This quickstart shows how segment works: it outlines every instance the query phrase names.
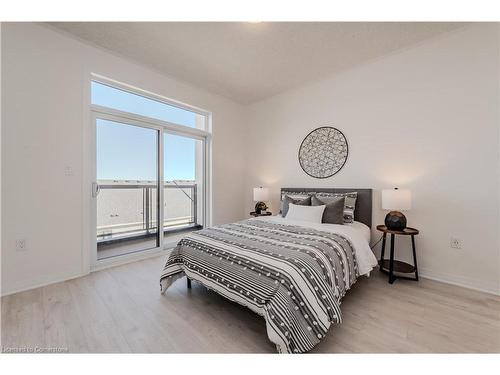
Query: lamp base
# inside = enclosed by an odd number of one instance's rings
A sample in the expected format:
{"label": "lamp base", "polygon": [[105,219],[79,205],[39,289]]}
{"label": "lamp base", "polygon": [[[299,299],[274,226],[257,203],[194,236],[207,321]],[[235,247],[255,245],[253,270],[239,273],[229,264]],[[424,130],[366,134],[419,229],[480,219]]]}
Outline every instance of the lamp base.
{"label": "lamp base", "polygon": [[257,214],[261,214],[262,210],[266,210],[267,208],[267,206],[265,202],[257,202],[257,204],[255,206],[255,213]]}
{"label": "lamp base", "polygon": [[397,211],[391,211],[386,215],[385,220],[385,226],[390,230],[403,230],[406,228],[407,222],[406,218],[401,212]]}

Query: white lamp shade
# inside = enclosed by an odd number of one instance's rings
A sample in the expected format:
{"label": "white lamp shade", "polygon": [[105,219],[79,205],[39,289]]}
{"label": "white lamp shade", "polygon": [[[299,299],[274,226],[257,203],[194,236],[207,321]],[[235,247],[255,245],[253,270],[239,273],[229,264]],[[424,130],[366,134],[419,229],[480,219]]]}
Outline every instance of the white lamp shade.
{"label": "white lamp shade", "polygon": [[262,187],[258,187],[253,189],[253,195],[254,201],[259,202],[264,202],[269,200],[269,189],[267,188]]}
{"label": "white lamp shade", "polygon": [[382,208],[386,210],[407,210],[411,209],[411,190],[389,189],[383,189],[382,192]]}

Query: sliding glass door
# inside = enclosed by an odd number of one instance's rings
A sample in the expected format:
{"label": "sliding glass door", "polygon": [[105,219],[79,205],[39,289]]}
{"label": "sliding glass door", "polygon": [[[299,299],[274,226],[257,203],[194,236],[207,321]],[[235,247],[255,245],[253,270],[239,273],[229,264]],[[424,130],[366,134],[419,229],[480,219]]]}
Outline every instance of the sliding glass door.
{"label": "sliding glass door", "polygon": [[94,117],[96,151],[95,158],[95,180],[92,191],[95,203],[96,262],[143,251],[162,248],[174,244],[182,233],[203,228],[205,224],[206,170],[206,137],[194,134],[184,134],[160,125],[120,116],[95,112]]}
{"label": "sliding glass door", "polygon": [[133,123],[96,117],[95,123],[96,129],[96,181],[94,194],[96,198],[96,226],[97,260],[100,260],[158,247],[160,246],[160,238],[158,226],[160,196],[159,163],[160,130]]}

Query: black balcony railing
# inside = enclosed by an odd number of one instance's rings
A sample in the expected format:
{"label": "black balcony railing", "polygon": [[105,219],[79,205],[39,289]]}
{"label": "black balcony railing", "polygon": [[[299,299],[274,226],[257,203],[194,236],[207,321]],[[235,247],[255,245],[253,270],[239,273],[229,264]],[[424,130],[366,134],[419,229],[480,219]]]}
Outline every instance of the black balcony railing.
{"label": "black balcony railing", "polygon": [[[152,237],[157,235],[158,231],[157,219],[158,215],[158,200],[157,187],[153,182],[139,181],[135,182],[129,181],[100,181],[99,185],[97,221],[97,244],[110,244],[123,241]],[[164,206],[163,229],[164,235],[184,230],[199,229],[203,226],[198,222],[198,214],[197,183],[179,182],[164,182]]]}

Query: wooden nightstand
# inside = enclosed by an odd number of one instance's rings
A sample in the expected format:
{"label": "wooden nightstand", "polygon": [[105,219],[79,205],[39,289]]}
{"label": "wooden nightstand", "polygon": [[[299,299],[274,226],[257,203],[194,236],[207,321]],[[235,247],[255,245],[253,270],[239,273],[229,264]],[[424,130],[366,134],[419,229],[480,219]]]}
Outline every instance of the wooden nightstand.
{"label": "wooden nightstand", "polygon": [[[376,230],[383,232],[383,238],[380,261],[379,262],[379,266],[381,271],[389,275],[389,283],[391,284],[398,278],[418,281],[418,271],[416,255],[415,239],[414,236],[420,233],[417,229],[408,227],[401,231],[388,229],[385,225],[378,225]],[[395,235],[407,235],[411,236],[413,255],[413,265],[400,261],[394,259],[394,249]],[[388,233],[391,235],[390,254],[390,259],[384,259],[386,237]],[[410,277],[395,275],[394,272],[410,274],[408,273],[414,273],[414,277]]]}
{"label": "wooden nightstand", "polygon": [[257,214],[256,212],[250,212],[250,215],[255,217],[264,216],[271,216],[272,214],[271,212],[267,211],[264,213]]}

